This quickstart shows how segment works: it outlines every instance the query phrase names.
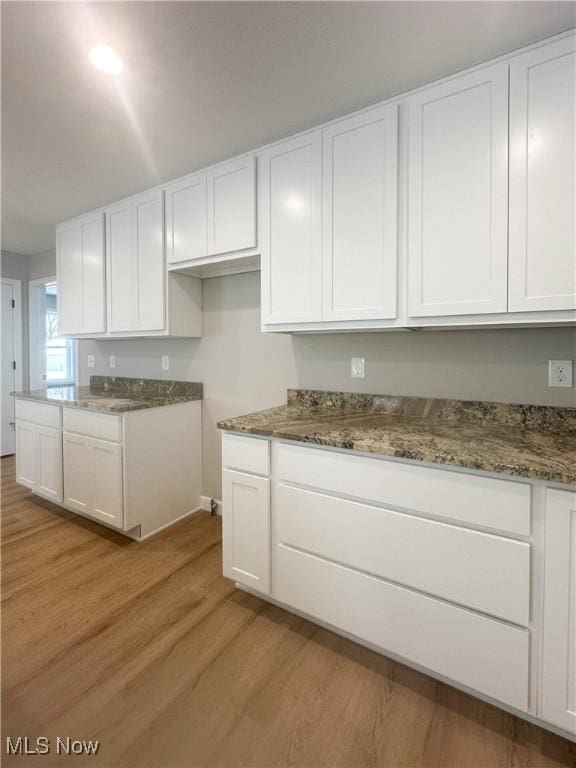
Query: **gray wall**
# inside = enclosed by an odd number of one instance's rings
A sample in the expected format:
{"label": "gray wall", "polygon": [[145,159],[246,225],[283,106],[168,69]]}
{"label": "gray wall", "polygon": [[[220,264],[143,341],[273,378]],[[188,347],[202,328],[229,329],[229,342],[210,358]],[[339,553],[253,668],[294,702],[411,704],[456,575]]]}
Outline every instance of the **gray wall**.
{"label": "gray wall", "polygon": [[[108,355],[116,354],[116,375],[196,380],[204,382],[204,494],[220,498],[220,437],[215,425],[219,419],[269,407],[284,402],[286,388],[295,386],[337,390],[556,405],[576,405],[574,389],[548,389],[547,384],[547,359],[574,359],[576,343],[575,329],[396,332],[300,335],[261,334],[259,272],[205,280],[203,284],[203,338],[198,340],[80,341],[81,381],[88,382],[90,373],[110,374]],[[367,374],[364,380],[352,380],[348,374],[351,356],[366,356]],[[170,372],[161,371],[161,357],[164,353],[170,355]],[[96,367],[88,370],[86,363],[87,354],[96,355]]]}
{"label": "gray wall", "polygon": [[3,277],[20,280],[22,295],[22,332],[23,362],[23,387],[27,388],[29,379],[29,308],[28,303],[29,295],[28,282],[37,278],[56,276],[56,260],[55,251],[51,250],[31,256],[17,254],[6,251],[1,252],[0,272]]}
{"label": "gray wall", "polygon": [[29,277],[28,266],[28,259],[29,257],[5,251],[1,252],[0,272],[2,277],[19,280],[21,281],[21,299],[22,303],[20,310],[22,313],[22,351],[23,359],[22,363],[23,383],[23,387],[28,387],[29,355],[28,312],[28,283]]}

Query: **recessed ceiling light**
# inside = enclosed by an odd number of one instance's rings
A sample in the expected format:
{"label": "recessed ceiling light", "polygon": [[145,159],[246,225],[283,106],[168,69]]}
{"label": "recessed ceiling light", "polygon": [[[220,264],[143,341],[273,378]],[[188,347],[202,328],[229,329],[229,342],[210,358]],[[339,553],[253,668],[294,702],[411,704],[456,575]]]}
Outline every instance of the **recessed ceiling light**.
{"label": "recessed ceiling light", "polygon": [[120,74],[124,69],[124,64],[120,58],[111,47],[105,44],[101,44],[91,49],[89,56],[90,60],[95,67],[108,74]]}

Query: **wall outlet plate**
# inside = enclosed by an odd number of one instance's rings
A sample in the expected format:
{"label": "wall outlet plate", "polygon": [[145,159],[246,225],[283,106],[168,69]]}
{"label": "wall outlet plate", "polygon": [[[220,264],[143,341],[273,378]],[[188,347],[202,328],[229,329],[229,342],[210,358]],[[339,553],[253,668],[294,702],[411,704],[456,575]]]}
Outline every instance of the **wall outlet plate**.
{"label": "wall outlet plate", "polygon": [[351,378],[365,378],[365,358],[351,358]]}
{"label": "wall outlet plate", "polygon": [[92,368],[96,367],[95,366],[95,355],[88,355],[87,358],[87,367]]}
{"label": "wall outlet plate", "polygon": [[165,371],[169,370],[169,356],[167,355],[163,355],[161,359],[161,364],[162,370],[166,370]]}
{"label": "wall outlet plate", "polygon": [[548,381],[549,387],[562,387],[569,388],[573,386],[573,360],[550,360],[549,362]]}
{"label": "wall outlet plate", "polygon": [[109,358],[109,365],[111,369],[114,369],[116,366],[116,356],[114,355],[110,355]]}

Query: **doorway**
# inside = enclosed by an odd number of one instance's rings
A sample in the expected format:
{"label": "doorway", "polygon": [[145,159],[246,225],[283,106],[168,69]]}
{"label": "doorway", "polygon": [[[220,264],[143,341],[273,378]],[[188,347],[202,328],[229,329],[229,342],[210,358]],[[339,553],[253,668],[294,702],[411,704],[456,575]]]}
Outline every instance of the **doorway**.
{"label": "doorway", "polygon": [[11,394],[15,390],[22,389],[22,321],[21,298],[21,281],[2,277],[1,281],[2,297],[2,307],[1,311],[2,329],[1,396],[2,405],[1,432],[1,455],[6,456],[15,453],[15,411],[14,399]]}
{"label": "doorway", "polygon": [[74,340],[60,336],[58,330],[58,286],[54,277],[31,280],[29,284],[29,324],[30,346],[30,389],[41,389],[49,387],[61,387],[74,385],[77,379],[76,370],[77,363],[76,344]]}

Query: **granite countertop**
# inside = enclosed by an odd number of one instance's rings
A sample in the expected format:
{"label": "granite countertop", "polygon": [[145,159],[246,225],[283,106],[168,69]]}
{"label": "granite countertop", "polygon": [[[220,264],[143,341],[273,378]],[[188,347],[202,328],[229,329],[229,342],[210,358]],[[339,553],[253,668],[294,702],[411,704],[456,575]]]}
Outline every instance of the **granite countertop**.
{"label": "granite countertop", "polygon": [[202,399],[202,383],[124,377],[90,376],[90,386],[55,387],[39,390],[29,390],[17,391],[12,394],[17,398],[31,400],[76,408],[108,413],[122,413],[165,406]]}
{"label": "granite countertop", "polygon": [[259,412],[221,421],[218,425],[220,429],[387,456],[576,485],[576,408],[506,404],[475,401],[459,401],[299,390],[288,390],[288,404]]}

